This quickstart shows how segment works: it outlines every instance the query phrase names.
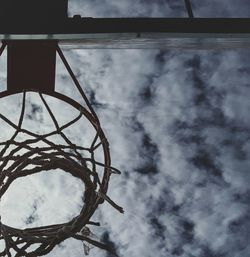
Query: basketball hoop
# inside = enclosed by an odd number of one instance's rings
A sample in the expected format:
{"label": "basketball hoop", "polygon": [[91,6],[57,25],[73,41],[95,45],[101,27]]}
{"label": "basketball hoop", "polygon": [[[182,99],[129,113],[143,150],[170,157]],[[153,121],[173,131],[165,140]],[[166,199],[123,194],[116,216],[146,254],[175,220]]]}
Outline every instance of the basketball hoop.
{"label": "basketball hoop", "polygon": [[[108,185],[111,174],[120,174],[119,170],[111,167],[109,147],[108,141],[102,129],[98,118],[56,41],[46,42],[41,41],[31,42],[4,41],[0,50],[1,54],[7,45],[8,57],[8,68],[7,91],[0,92],[0,99],[15,94],[22,94],[22,106],[18,124],[15,124],[7,117],[0,113],[0,119],[12,127],[15,131],[12,137],[0,143],[1,148],[0,155],[0,199],[5,194],[12,182],[20,177],[28,176],[39,172],[60,169],[80,179],[85,184],[84,199],[84,204],[78,216],[66,223],[33,228],[19,229],[0,223],[1,233],[0,240],[5,240],[5,249],[1,252],[0,256],[12,256],[12,251],[17,256],[39,256],[46,255],[56,246],[68,238],[74,238],[114,253],[108,246],[89,237],[87,232],[87,225],[100,225],[90,220],[98,206],[106,201],[121,213],[123,209],[114,203],[107,195]],[[54,125],[55,130],[46,134],[40,135],[22,127],[25,109],[26,95],[31,91],[38,94]],[[87,107],[85,107],[72,99],[55,91],[54,82],[55,56],[58,53]],[[84,118],[89,122],[95,131],[95,135],[90,145],[84,146],[73,144],[63,131]],[[78,111],[78,116],[62,126],[60,126],[55,115],[46,100],[47,95],[60,100]],[[65,144],[57,144],[49,138],[54,135],[58,135],[64,140]],[[95,158],[95,152],[101,148],[103,153],[103,162],[98,162]],[[19,133],[27,135],[28,139],[21,141],[16,140]],[[39,57],[44,58],[35,66],[35,59]],[[41,75],[46,77],[46,81],[41,80]],[[96,168],[101,167],[102,172]],[[33,54],[27,54],[30,50]],[[39,146],[41,142],[43,146]]]}

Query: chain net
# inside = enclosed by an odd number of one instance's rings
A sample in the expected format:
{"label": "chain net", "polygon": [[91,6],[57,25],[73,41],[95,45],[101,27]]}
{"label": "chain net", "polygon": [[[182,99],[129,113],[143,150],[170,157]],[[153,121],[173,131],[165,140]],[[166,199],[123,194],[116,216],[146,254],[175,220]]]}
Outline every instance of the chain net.
{"label": "chain net", "polygon": [[[48,254],[57,245],[69,238],[73,238],[84,242],[84,253],[88,254],[91,245],[107,250],[115,254],[113,250],[99,241],[94,239],[88,225],[100,225],[90,220],[98,205],[106,201],[119,211],[123,213],[123,209],[114,203],[107,195],[108,184],[111,173],[119,174],[120,171],[110,166],[109,145],[98,120],[94,115],[85,108],[71,99],[57,93],[54,96],[66,101],[79,111],[79,115],[61,127],[55,116],[46,99],[42,93],[33,93],[38,94],[49,116],[53,122],[55,129],[49,133],[45,134],[37,134],[23,127],[23,122],[25,114],[26,98],[27,94],[25,90],[22,94],[22,100],[20,116],[17,124],[13,123],[10,119],[2,114],[0,114],[1,121],[6,123],[14,129],[14,133],[11,138],[0,143],[1,148],[0,155],[0,199],[3,196],[13,181],[21,177],[27,176],[44,171],[50,171],[58,169],[68,173],[82,181],[85,185],[84,196],[84,204],[79,214],[68,222],[61,224],[55,224],[46,226],[20,229],[5,225],[0,220],[0,240],[4,241],[5,247],[0,256],[42,256]],[[79,121],[83,116],[91,123],[95,133],[94,138],[89,146],[82,146],[74,144],[64,131]],[[104,162],[98,162],[95,157],[95,152],[102,147],[104,158]],[[54,136],[60,136],[64,143],[58,144],[50,140]],[[25,135],[25,139],[20,140],[19,134]]]}

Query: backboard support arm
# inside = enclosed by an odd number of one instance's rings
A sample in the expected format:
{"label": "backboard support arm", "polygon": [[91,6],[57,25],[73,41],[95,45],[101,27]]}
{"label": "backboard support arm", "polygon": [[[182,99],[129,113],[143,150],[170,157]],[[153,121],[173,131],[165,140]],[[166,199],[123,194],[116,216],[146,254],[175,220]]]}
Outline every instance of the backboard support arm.
{"label": "backboard support arm", "polygon": [[54,92],[55,88],[56,55],[57,41],[33,41],[26,40],[22,41],[4,41],[7,46],[7,90],[12,93],[16,93],[21,92],[24,90],[29,90],[38,91],[42,93],[50,93]]}
{"label": "backboard support arm", "polygon": [[51,94],[55,92],[56,61],[56,54],[58,54],[79,92],[85,101],[89,109],[97,122],[99,123],[99,120],[96,114],[76,77],[65,57],[56,40],[49,40],[45,41],[41,40],[11,40],[7,41],[4,41],[0,49],[0,57],[7,45],[7,92],[11,93],[19,93],[25,91],[36,91],[40,93]]}

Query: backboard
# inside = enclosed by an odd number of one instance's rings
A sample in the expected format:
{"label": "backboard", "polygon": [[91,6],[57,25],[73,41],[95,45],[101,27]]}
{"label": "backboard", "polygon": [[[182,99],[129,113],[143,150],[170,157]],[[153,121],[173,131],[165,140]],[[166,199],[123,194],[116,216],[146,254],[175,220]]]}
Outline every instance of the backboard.
{"label": "backboard", "polygon": [[248,48],[250,45],[250,19],[246,18],[185,18],[83,18],[76,16],[72,18],[59,19],[52,24],[47,21],[42,22],[41,20],[31,23],[26,20],[18,20],[14,23],[0,23],[0,40],[56,40],[64,48],[100,49],[104,48],[119,49],[170,49],[174,48],[181,49],[216,49],[239,48]]}
{"label": "backboard", "polygon": [[54,40],[64,47],[89,49],[88,48],[122,48],[134,49],[155,48],[166,49],[173,48],[196,49],[209,49],[241,47],[242,48],[249,47],[250,37],[250,19],[200,18],[194,18],[192,7],[190,0],[184,1],[189,18],[92,18],[86,17],[82,18],[79,14],[72,17],[68,17],[68,0],[56,0],[52,1],[46,0],[42,1],[38,0],[0,0],[0,40]]}
{"label": "backboard", "polygon": [[85,49],[92,48],[145,49],[150,48],[167,49],[172,48],[195,49],[210,49],[233,48],[237,47],[244,48],[249,47],[250,39],[250,18],[194,18],[191,1],[186,0],[182,3],[186,8],[188,18],[97,18],[83,17],[76,15],[72,17],[68,17],[68,0],[56,0],[52,1],[46,0],[42,1],[38,0],[0,0],[0,40],[55,40],[62,46],[68,48],[80,48]]}

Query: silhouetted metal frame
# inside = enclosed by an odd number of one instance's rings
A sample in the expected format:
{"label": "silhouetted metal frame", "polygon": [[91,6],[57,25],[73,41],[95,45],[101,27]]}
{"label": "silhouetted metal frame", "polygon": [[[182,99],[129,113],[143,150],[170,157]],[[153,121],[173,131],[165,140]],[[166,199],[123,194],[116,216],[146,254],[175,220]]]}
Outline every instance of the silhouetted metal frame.
{"label": "silhouetted metal frame", "polygon": [[13,39],[31,39],[58,40],[60,45],[78,48],[169,48],[186,48],[197,49],[245,47],[249,47],[250,43],[250,18],[89,18],[73,17],[65,19],[49,22],[43,21],[39,22],[17,21],[0,21],[0,39],[4,40]]}
{"label": "silhouetted metal frame", "polygon": [[40,22],[33,22],[22,20],[12,20],[8,21],[4,20],[0,20],[0,34],[4,36],[8,39],[8,35],[14,34],[19,35],[31,35],[48,34],[46,35],[61,34],[67,35],[74,34],[110,33],[175,33],[179,34],[186,33],[190,34],[193,33],[208,33],[233,34],[250,33],[250,18],[192,18],[194,19],[186,18],[87,18],[73,17],[57,21],[56,19],[54,22],[44,20]]}

